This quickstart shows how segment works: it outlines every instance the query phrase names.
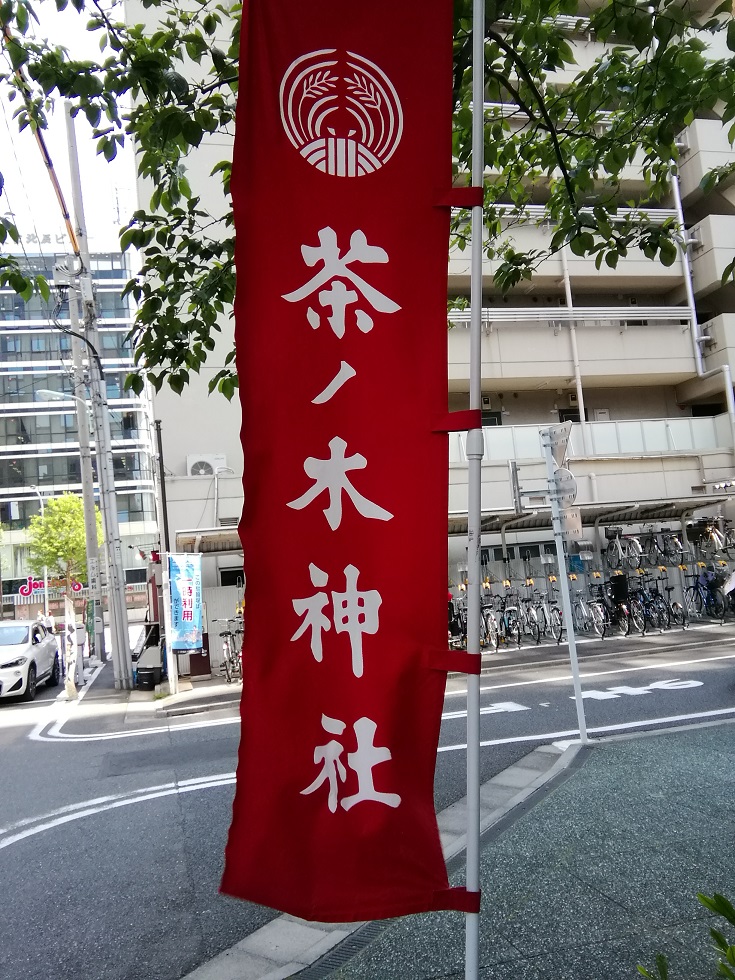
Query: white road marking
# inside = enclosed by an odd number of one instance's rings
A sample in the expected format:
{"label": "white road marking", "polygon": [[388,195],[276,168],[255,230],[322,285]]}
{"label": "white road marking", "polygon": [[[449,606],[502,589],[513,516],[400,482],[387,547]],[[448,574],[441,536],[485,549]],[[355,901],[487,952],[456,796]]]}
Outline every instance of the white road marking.
{"label": "white road marking", "polygon": [[0,832],[0,849],[4,848],[64,824],[109,810],[164,797],[235,784],[235,773],[231,772],[154,786],[124,794],[90,800],[64,807],[41,816],[21,821]]}
{"label": "white road marking", "polygon": [[[611,670],[600,670],[580,673],[582,680],[596,677],[681,667],[720,661],[724,660],[735,659],[735,653],[725,655],[687,660],[658,663],[636,666],[628,666]],[[501,684],[482,686],[481,692],[502,690],[512,688],[568,682],[572,680],[571,673],[554,677],[510,682]],[[449,692],[446,696],[467,696],[465,691]]]}
{"label": "white road marking", "polygon": [[[0,850],[70,822],[110,810],[165,797],[235,784],[235,773],[228,772],[145,788],[128,793],[101,797],[66,806],[37,817],[24,819],[0,830]],[[588,729],[589,734],[599,734],[633,729],[652,724],[678,724],[735,714],[735,707],[699,713],[597,727]],[[540,741],[567,744],[578,741],[579,731],[573,729],[565,731],[481,741],[481,748],[516,743]],[[438,753],[467,750],[465,744],[438,747]]]}
{"label": "white road marking", "polygon": [[[669,724],[674,725],[703,719],[735,714],[735,708],[728,708],[698,713],[642,720],[592,728],[587,728],[588,734],[599,734],[633,729],[647,726]],[[546,741],[568,738],[579,741],[579,729],[565,731],[481,741],[479,746],[484,747],[527,742]],[[447,746],[439,746],[438,752],[464,751],[468,747],[465,743]]]}
{"label": "white road marking", "polygon": [[43,729],[49,726],[49,721],[40,723],[27,737],[32,740],[43,741],[51,741],[82,742],[103,741],[149,735],[165,734],[200,728],[213,727],[240,723],[239,715],[232,718],[214,719],[205,721],[163,726],[157,726],[152,728],[102,733],[78,734],[61,732],[61,728],[67,720],[55,721],[44,735]]}
{"label": "white road marking", "polygon": [[[511,712],[532,710],[526,706],[518,704],[514,702],[501,702],[499,703],[487,705],[480,708],[480,714],[487,714]],[[442,720],[450,720],[452,719],[466,717],[467,711],[459,711],[442,713]]]}
{"label": "white road marking", "polygon": [[[675,644],[659,647],[652,647],[648,650],[644,651],[639,648],[626,651],[607,651],[594,655],[594,660],[600,660],[633,656],[645,656],[650,657],[672,651],[677,651],[716,646],[727,644],[735,645],[735,636],[729,635],[721,638],[694,641],[690,643]],[[484,669],[483,678],[488,678],[490,672],[518,670],[527,671],[531,669],[552,667],[568,662],[568,656],[555,661],[543,660],[530,662],[510,663],[500,663]],[[466,690],[446,691],[445,698],[465,696]],[[698,626],[697,631],[719,628],[719,624]],[[484,687],[480,690],[489,690],[494,688]],[[565,679],[569,679],[570,675],[565,675]],[[648,669],[644,667],[631,669]]]}

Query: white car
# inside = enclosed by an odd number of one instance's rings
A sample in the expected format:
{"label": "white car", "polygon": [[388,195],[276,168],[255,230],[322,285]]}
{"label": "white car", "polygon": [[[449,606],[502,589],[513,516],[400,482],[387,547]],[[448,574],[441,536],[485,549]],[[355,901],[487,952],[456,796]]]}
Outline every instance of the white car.
{"label": "white car", "polygon": [[45,680],[51,688],[60,682],[61,672],[56,638],[39,621],[21,620],[0,622],[0,699],[7,697],[18,697],[26,701],[32,701],[35,697],[38,682]]}

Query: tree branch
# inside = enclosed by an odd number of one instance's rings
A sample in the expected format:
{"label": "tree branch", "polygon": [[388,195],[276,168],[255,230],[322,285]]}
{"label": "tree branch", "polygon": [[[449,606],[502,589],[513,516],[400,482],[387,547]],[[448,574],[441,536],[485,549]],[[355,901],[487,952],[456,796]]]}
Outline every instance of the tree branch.
{"label": "tree branch", "polygon": [[576,215],[578,211],[574,189],[561,148],[555,126],[547,110],[544,99],[535,82],[522,59],[512,47],[506,42],[504,38],[492,29],[487,29],[486,33],[509,57],[522,77],[533,93],[547,128],[553,144],[555,153],[571,205]]}

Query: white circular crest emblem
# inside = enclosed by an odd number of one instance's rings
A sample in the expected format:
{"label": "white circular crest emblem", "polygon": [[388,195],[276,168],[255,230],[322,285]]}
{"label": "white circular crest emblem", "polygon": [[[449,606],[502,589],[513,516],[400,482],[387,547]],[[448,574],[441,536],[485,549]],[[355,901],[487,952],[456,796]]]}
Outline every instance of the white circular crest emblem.
{"label": "white circular crest emblem", "polygon": [[290,141],[308,163],[325,174],[341,177],[356,177],[375,172],[388,162],[399,144],[403,129],[403,113],[396,90],[385,74],[373,63],[350,51],[340,58],[335,48],[311,52],[295,60],[284,74],[280,89],[280,110],[284,129]]}

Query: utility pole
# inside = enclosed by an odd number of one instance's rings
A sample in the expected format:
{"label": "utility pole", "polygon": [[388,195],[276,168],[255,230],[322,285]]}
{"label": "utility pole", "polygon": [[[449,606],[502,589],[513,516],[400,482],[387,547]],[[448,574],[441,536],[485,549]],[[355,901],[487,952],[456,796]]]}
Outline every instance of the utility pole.
{"label": "utility pole", "polygon": [[82,270],[70,283],[70,302],[78,300],[81,304],[84,336],[88,352],[89,380],[97,457],[97,472],[104,529],[108,574],[108,602],[116,689],[128,689],[132,688],[132,668],[125,589],[122,549],[117,510],[106,385],[100,357],[97,326],[97,306],[90,271],[90,260],[84,215],[75,131],[68,102],[66,108],[67,131],[74,216]]}
{"label": "utility pole", "polygon": [[[77,396],[76,405],[84,515],[89,596],[92,603],[94,647],[94,653],[101,661],[105,662],[104,619],[102,600],[102,586],[97,528],[88,408],[84,393],[86,387],[83,366],[83,357],[78,300],[75,290],[70,289],[68,296],[70,321],[73,332],[71,339],[74,391]],[[68,259],[69,278],[73,277],[74,257]]]}
{"label": "utility pole", "polygon": [[167,554],[170,550],[167,501],[163,455],[161,421],[156,419],[153,424],[155,429],[156,437],[158,479],[160,507],[159,523],[162,531],[162,551]]}

